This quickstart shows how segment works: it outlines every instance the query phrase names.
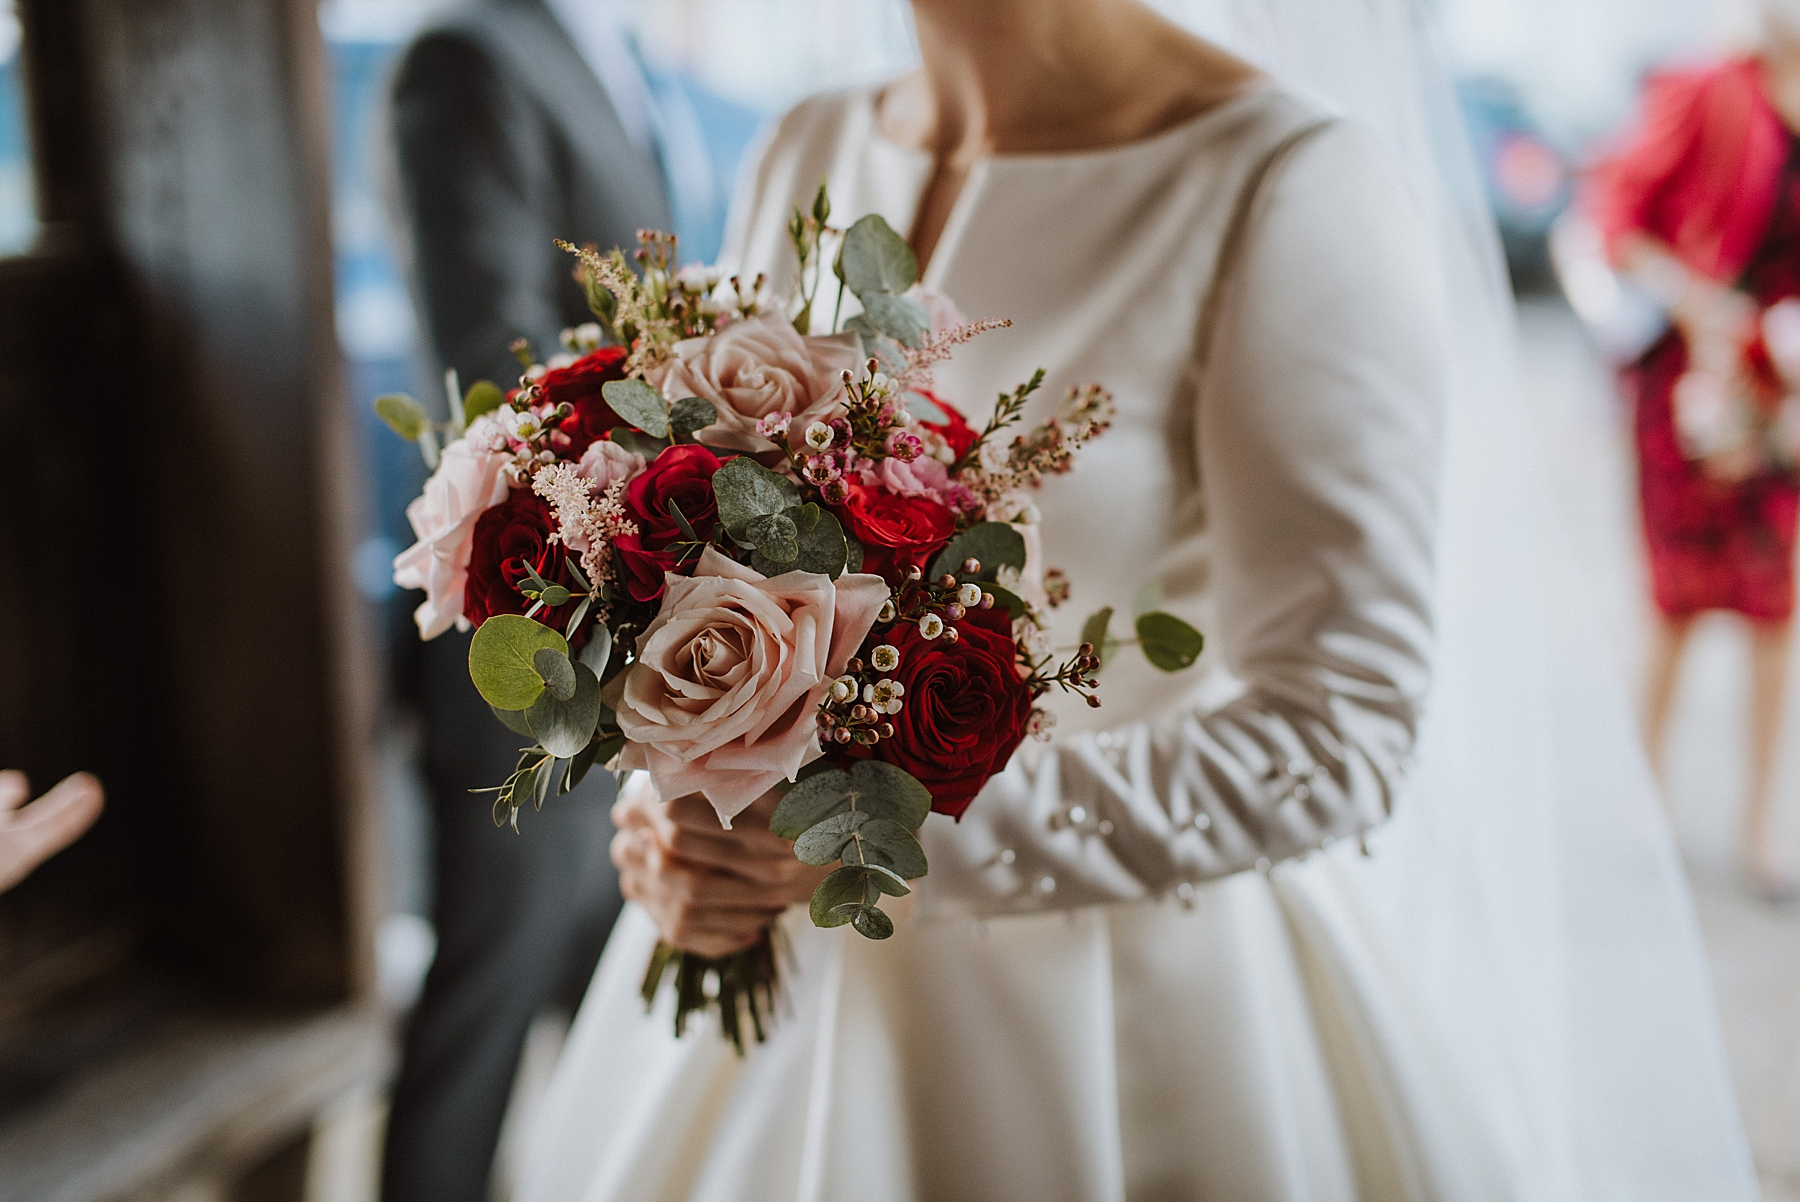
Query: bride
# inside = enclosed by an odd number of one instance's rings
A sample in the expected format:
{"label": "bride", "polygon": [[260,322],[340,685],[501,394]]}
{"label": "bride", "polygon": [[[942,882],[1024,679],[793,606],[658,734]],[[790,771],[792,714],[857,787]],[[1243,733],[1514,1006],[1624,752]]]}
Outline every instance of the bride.
{"label": "bride", "polygon": [[752,273],[788,264],[786,218],[827,178],[837,214],[878,213],[911,236],[929,289],[1015,325],[967,346],[938,382],[968,408],[995,382],[1047,367],[1050,397],[1076,381],[1104,381],[1119,404],[1115,427],[1040,495],[1046,556],[1074,585],[1056,642],[1101,604],[1126,612],[1145,581],[1211,638],[1201,669],[1168,678],[1123,656],[1102,675],[1104,709],[1065,708],[1051,745],[1028,747],[956,824],[934,818],[923,830],[932,866],[890,941],[872,943],[788,919],[791,1009],[742,1061],[710,1030],[673,1039],[667,993],[646,1016],[637,985],[658,936],[711,956],[737,948],[810,892],[817,877],[756,820],[722,831],[708,806],[631,789],[618,805],[614,855],[630,898],[536,1121],[521,1192],[528,1202],[1041,1199],[1382,1200],[1752,1198],[1756,1192],[1723,1070],[1690,911],[1622,710],[1586,659],[1592,642],[1558,595],[1519,420],[1507,394],[1506,317],[1488,236],[1471,228],[1406,3],[1246,0],[1213,23],[1259,67],[1131,0],[912,0],[922,66],[884,87],[813,98],[780,121],[739,199],[727,263]]}

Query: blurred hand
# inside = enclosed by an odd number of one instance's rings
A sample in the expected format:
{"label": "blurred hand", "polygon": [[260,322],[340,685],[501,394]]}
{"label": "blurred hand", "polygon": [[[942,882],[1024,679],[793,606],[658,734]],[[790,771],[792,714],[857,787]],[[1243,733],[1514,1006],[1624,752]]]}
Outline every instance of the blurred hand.
{"label": "blurred hand", "polygon": [[1758,311],[1755,301],[1731,287],[1692,273],[1680,299],[1671,310],[1670,316],[1688,346],[1690,369],[1711,372],[1727,378],[1737,373],[1744,348],[1753,336]]}
{"label": "blurred hand", "polygon": [[37,801],[24,805],[30,795],[29,782],[23,773],[13,770],[0,771],[0,893],[12,887],[48,858],[63,849],[88,829],[103,808],[103,791],[98,779],[81,772],[66,778]]}
{"label": "blurred hand", "polygon": [[666,941],[684,950],[715,958],[748,947],[787,905],[808,902],[817,884],[837,865],[811,867],[794,858],[792,843],[770,833],[768,823],[781,794],[771,791],[734,819],[733,829],[725,830],[711,804],[701,794],[689,795],[664,804],[646,775],[636,776],[611,810],[616,830],[610,856],[619,870],[623,895],[646,907]]}

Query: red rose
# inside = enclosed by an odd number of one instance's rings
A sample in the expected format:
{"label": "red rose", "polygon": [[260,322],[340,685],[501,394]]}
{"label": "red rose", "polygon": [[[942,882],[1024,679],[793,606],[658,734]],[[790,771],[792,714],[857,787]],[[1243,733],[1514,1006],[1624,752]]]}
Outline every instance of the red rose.
{"label": "red rose", "polygon": [[904,686],[901,711],[890,718],[896,733],[870,747],[854,747],[852,756],[884,760],[910,773],[931,791],[934,811],[958,818],[991,776],[1002,770],[1025,736],[1033,699],[1018,669],[1010,617],[1003,606],[986,611],[974,610],[955,624],[960,634],[957,643],[922,638],[916,624],[906,623],[870,641],[886,640],[899,650],[900,664],[889,676]]}
{"label": "red rose", "polygon": [[913,565],[925,570],[934,556],[955,532],[955,514],[949,508],[925,496],[905,497],[851,479],[848,499],[835,511],[864,549],[863,571],[881,575],[895,585]]}
{"label": "red rose", "polygon": [[547,371],[538,382],[540,394],[551,405],[570,404],[574,412],[557,427],[570,439],[568,448],[558,448],[567,458],[579,459],[591,443],[605,437],[612,428],[630,425],[619,417],[604,400],[601,388],[606,382],[626,379],[623,367],[627,352],[624,347],[611,346],[598,349],[567,366]]}
{"label": "red rose", "polygon": [[[534,603],[519,591],[519,583],[527,581],[527,564],[547,582],[579,591],[568,570],[566,549],[548,539],[556,528],[549,504],[527,488],[514,488],[503,502],[486,510],[475,523],[463,615],[477,627],[495,614],[524,614]],[[540,609],[533,618],[562,632],[579,602],[573,599],[560,607]]]}
{"label": "red rose", "polygon": [[[669,547],[688,538],[669,508],[673,501],[698,539],[709,538],[717,523],[717,510],[711,481],[722,462],[713,452],[697,444],[680,444],[664,449],[649,466],[626,486],[622,499],[625,510],[639,528],[639,534],[618,539],[614,545],[627,576],[626,585],[633,598],[649,602],[663,594],[666,571],[675,570],[680,552]],[[691,564],[698,559],[691,551],[683,562]]]}
{"label": "red rose", "polygon": [[921,393],[946,415],[947,420],[943,424],[920,420],[920,424],[943,437],[949,445],[956,458],[960,460],[979,439],[979,432],[970,426],[960,411],[929,391]]}

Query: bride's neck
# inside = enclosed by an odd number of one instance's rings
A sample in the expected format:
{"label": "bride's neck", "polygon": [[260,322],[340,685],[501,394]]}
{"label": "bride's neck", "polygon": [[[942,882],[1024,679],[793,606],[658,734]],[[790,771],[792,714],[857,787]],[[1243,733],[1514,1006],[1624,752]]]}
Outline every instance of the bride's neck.
{"label": "bride's neck", "polygon": [[1130,141],[1181,121],[1237,93],[1256,73],[1252,67],[1193,37],[1134,0],[912,0],[921,54],[921,69],[892,86],[884,97],[882,119],[889,136],[932,152],[943,163],[965,163],[990,153],[1072,150]]}

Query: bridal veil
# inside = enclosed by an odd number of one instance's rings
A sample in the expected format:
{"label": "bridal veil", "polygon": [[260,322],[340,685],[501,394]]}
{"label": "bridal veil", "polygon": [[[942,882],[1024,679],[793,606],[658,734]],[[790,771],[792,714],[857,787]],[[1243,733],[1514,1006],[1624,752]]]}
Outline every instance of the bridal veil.
{"label": "bridal veil", "polygon": [[[1521,400],[1510,293],[1457,105],[1436,53],[1424,0],[1153,0],[1165,13],[1377,131],[1404,166],[1433,227],[1451,307],[1453,386],[1447,427],[1437,670],[1413,779],[1420,805],[1401,801],[1391,822],[1369,838],[1370,858],[1349,865],[1327,859],[1273,875],[1292,923],[1318,925],[1310,944],[1362,962],[1320,966],[1315,982],[1357,981],[1338,996],[1339,1019],[1393,1076],[1376,1087],[1378,1107],[1434,1097],[1436,1114],[1407,1116],[1394,1127],[1472,1124],[1486,1136],[1447,1146],[1487,1146],[1501,1164],[1412,1165],[1421,1180],[1465,1180],[1470,1197],[1487,1196],[1481,1178],[1524,1185],[1518,1196],[1548,1199],[1752,1199],[1758,1192],[1726,1071],[1697,923],[1621,684],[1569,557]],[[1432,1046],[1394,1032],[1436,1030]]]}

